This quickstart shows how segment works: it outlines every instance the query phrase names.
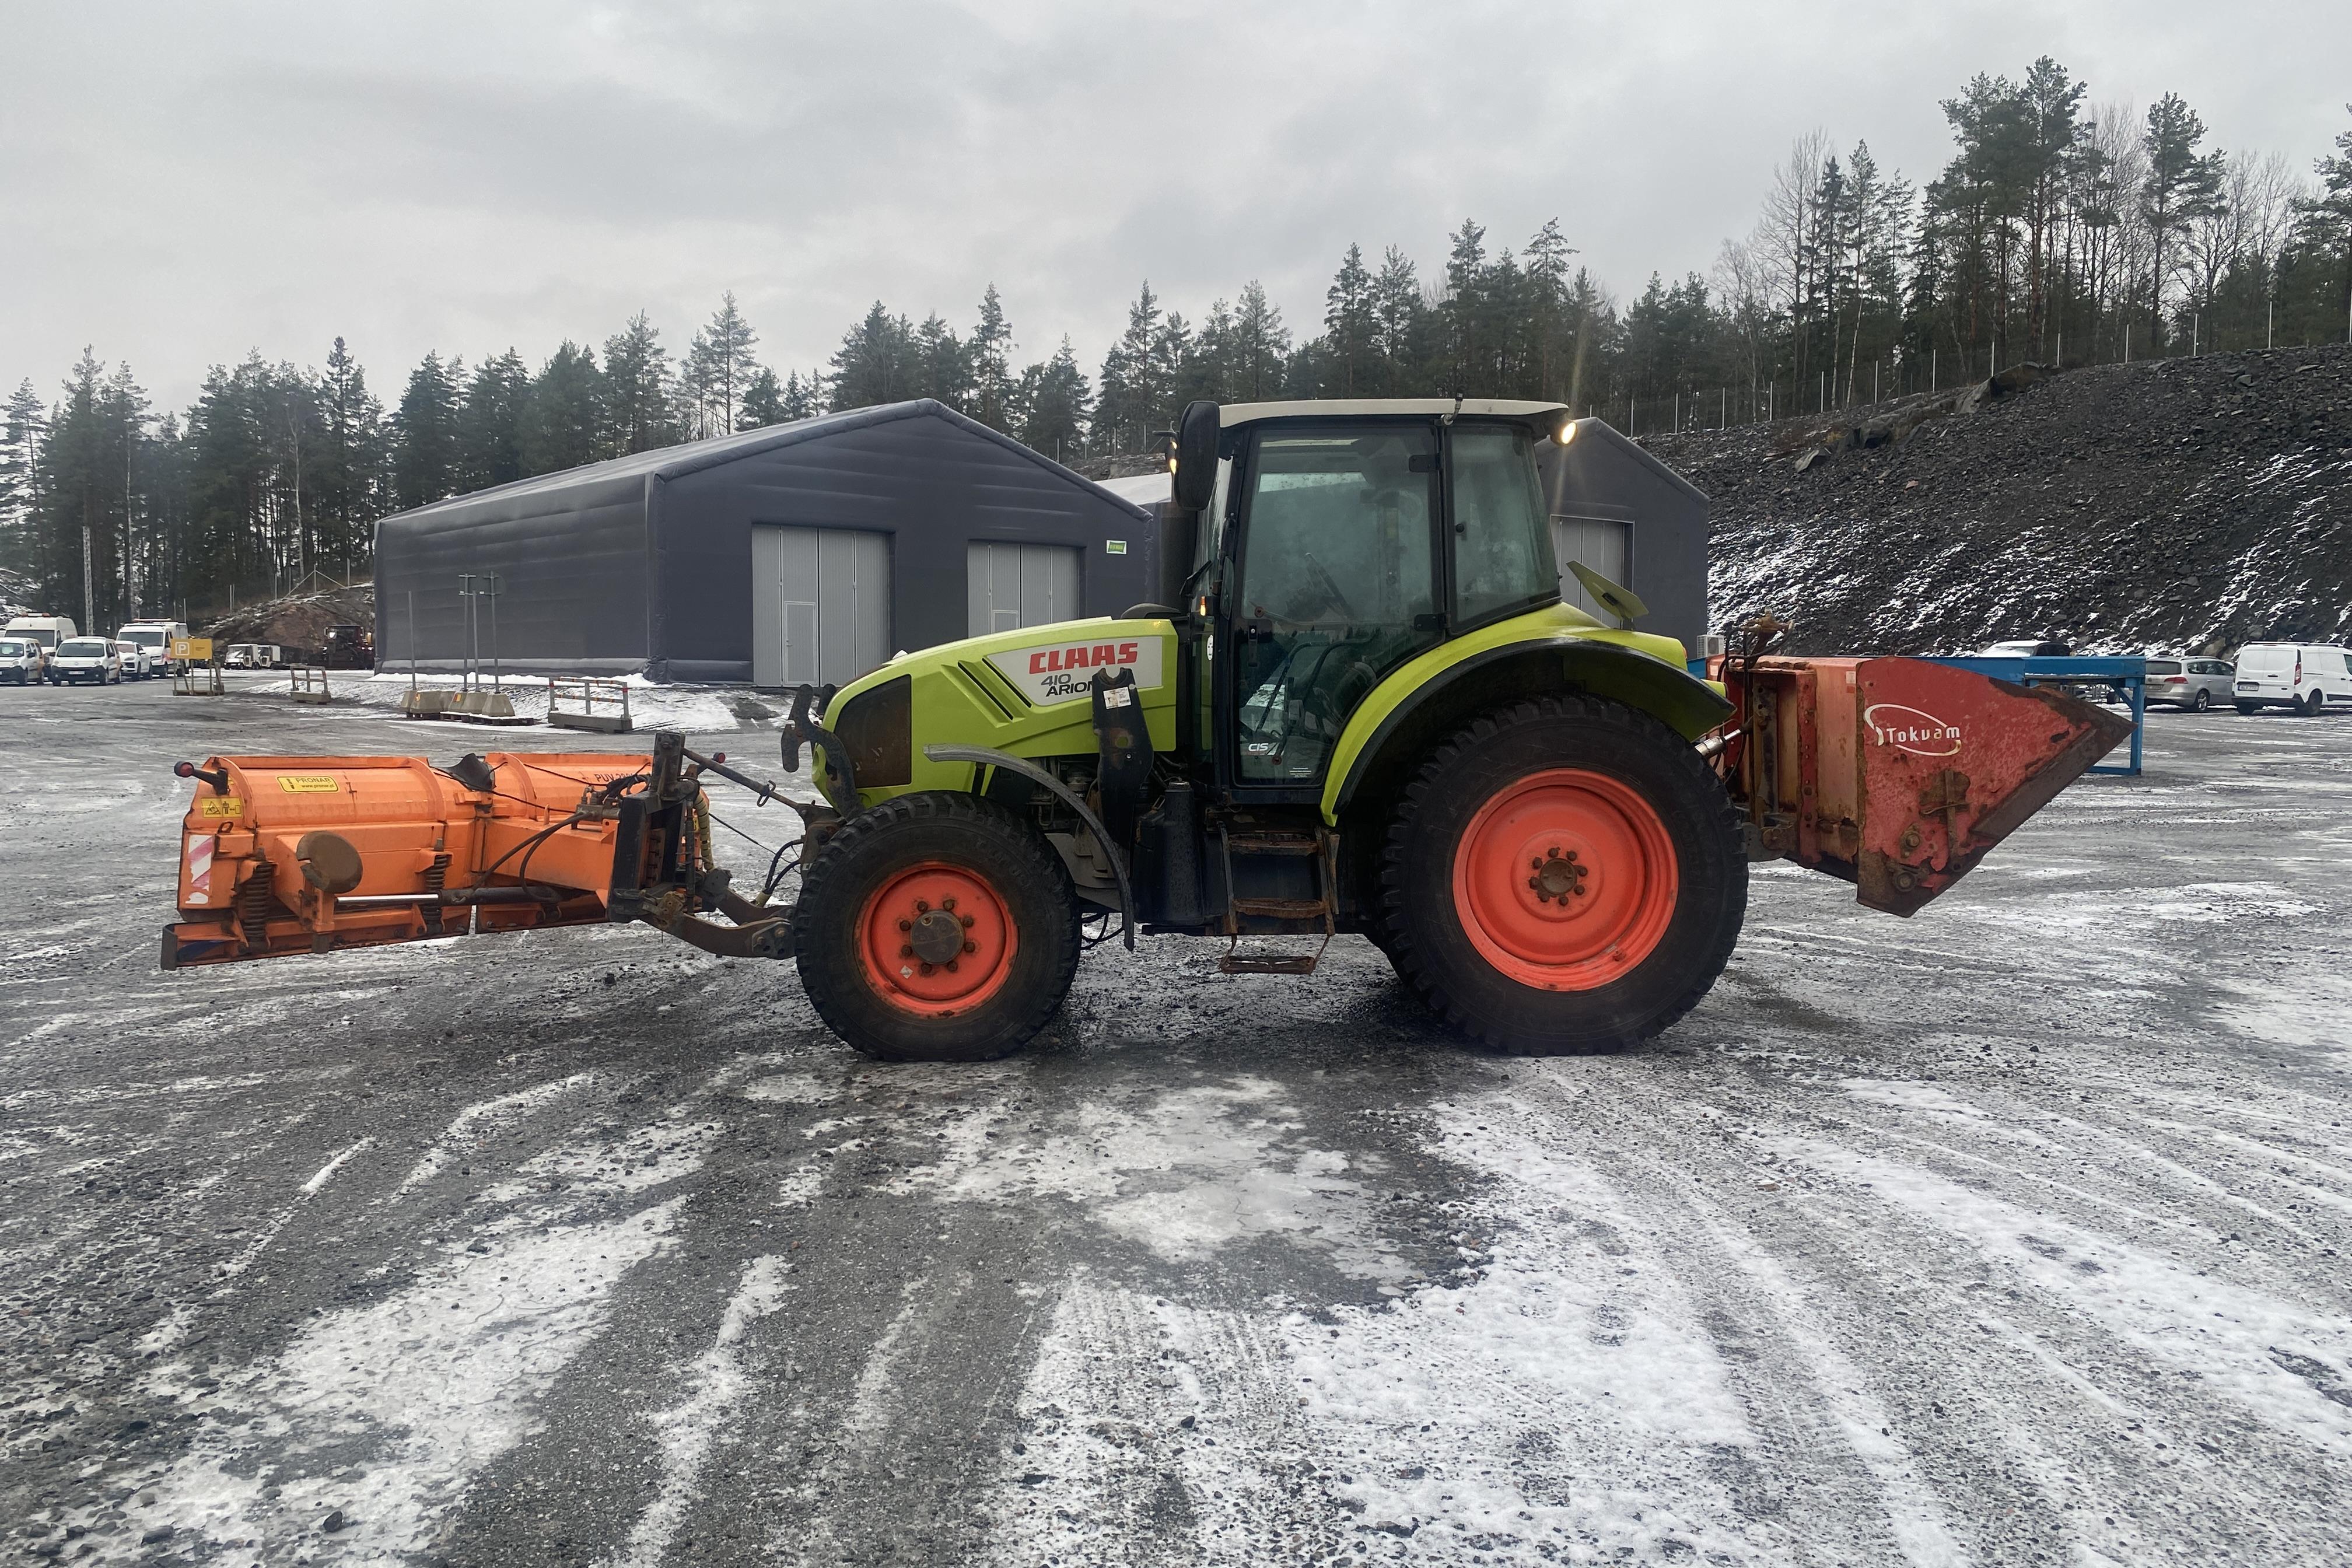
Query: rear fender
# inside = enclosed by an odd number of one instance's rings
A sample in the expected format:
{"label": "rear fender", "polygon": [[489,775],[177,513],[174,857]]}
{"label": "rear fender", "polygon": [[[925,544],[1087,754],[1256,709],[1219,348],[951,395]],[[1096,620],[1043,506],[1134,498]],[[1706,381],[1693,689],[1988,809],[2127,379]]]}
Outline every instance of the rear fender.
{"label": "rear fender", "polygon": [[1686,740],[1695,740],[1721,724],[1732,710],[1717,689],[1660,658],[1596,636],[1554,635],[1513,641],[1469,652],[1433,670],[1417,659],[1391,675],[1358,710],[1340,740],[1322,803],[1325,819],[1336,826],[1342,815],[1367,805],[1385,816],[1386,799],[1402,788],[1413,760],[1473,716],[1517,697],[1580,692],[1607,698],[1655,717]]}

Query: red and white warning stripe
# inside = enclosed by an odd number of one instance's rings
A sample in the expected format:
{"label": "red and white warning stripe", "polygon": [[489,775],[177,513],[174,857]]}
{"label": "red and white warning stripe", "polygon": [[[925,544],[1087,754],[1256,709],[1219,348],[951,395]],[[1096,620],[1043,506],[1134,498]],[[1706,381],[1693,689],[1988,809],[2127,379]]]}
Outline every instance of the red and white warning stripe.
{"label": "red and white warning stripe", "polygon": [[207,903],[210,898],[209,886],[216,844],[212,835],[188,835],[185,850],[186,874],[190,903]]}

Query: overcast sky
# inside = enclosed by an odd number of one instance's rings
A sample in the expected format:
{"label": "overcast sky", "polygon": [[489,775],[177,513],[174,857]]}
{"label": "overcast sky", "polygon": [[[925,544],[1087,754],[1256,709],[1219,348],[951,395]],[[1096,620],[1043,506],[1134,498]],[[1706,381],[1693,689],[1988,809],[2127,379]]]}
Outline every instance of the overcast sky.
{"label": "overcast sky", "polygon": [[1938,104],[1978,71],[2018,74],[2045,51],[2088,81],[2095,101],[2184,94],[2222,146],[2283,151],[2303,170],[2352,121],[2352,5],[2148,0],[1815,5],[1628,3],[1184,5],[908,1],[822,7],[712,4],[118,5],[100,0],[0,0],[0,379],[31,376],[47,396],[84,343],[131,366],[164,405],[184,405],[209,363],[261,353],[313,364],[343,334],[388,402],[427,348],[476,358],[511,345],[535,364],[564,337],[598,342],[643,307],[675,350],[732,289],[778,370],[816,368],[870,300],[968,327],[984,286],[998,285],[1026,360],[1072,335],[1091,374],[1142,278],[1188,316],[1255,276],[1298,329],[1319,323],[1324,287],[1344,246],[1401,244],[1432,277],[1464,216],[1514,247],[1551,216],[1621,297],[1655,270],[1707,269],[1726,235],[1743,230],[1790,138],[1817,125],[1924,184],[1948,153]]}

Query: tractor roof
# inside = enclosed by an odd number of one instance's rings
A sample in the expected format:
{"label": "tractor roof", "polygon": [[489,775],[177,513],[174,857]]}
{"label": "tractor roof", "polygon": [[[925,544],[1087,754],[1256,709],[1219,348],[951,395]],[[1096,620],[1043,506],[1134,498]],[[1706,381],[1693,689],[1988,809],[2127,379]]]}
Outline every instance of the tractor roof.
{"label": "tractor roof", "polygon": [[1220,424],[1223,429],[1276,419],[1382,416],[1437,416],[1454,415],[1534,420],[1568,413],[1566,405],[1553,402],[1486,399],[1418,398],[1406,399],[1304,400],[1223,405],[1220,409]]}

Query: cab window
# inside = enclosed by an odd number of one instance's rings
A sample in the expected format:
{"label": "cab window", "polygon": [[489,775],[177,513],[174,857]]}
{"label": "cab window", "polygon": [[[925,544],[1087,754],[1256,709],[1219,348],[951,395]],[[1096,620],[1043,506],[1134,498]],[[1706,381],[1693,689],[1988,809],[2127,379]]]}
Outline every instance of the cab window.
{"label": "cab window", "polygon": [[1551,601],[1559,596],[1559,578],[1546,510],[1537,484],[1530,432],[1520,426],[1456,425],[1451,430],[1455,595],[1454,620],[1456,632],[1507,613]]}
{"label": "cab window", "polygon": [[1237,773],[1244,783],[1304,785],[1318,781],[1349,715],[1382,676],[1442,636],[1434,541],[1441,504],[1435,430],[1426,425],[1321,432],[1309,428],[1260,434],[1249,458],[1239,581],[1234,600],[1234,690],[1238,708]]}

